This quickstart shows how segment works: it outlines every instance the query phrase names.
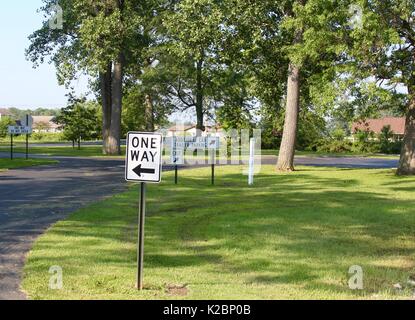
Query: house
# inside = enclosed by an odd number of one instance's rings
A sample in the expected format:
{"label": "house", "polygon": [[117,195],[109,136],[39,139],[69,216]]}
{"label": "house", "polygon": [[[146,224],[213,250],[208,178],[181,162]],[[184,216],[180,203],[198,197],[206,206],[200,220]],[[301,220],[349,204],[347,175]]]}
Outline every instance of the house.
{"label": "house", "polygon": [[[193,136],[197,136],[197,132],[196,125],[175,125],[166,130],[166,136],[169,137],[177,135]],[[205,126],[205,130],[202,134],[202,136],[206,136],[208,135],[215,136],[219,136],[219,137],[223,135],[223,131],[221,127],[217,126]]]}
{"label": "house", "polygon": [[2,118],[9,117],[13,116],[12,115],[9,110],[4,108],[0,108],[0,120],[2,120]]}
{"label": "house", "polygon": [[59,125],[53,122],[54,117],[52,116],[33,116],[33,132],[40,133],[59,133],[62,131],[59,126]]}
{"label": "house", "polygon": [[352,132],[355,133],[358,131],[363,131],[372,132],[376,134],[380,134],[383,128],[389,125],[393,134],[393,140],[400,140],[404,137],[405,129],[406,117],[386,117],[379,119],[369,119],[361,120],[352,124]]}

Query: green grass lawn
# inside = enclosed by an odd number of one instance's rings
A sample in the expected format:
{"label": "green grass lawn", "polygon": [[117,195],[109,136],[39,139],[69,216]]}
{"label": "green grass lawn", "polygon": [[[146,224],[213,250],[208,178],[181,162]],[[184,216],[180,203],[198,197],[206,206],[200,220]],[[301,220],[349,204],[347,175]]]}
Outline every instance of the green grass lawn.
{"label": "green grass lawn", "polygon": [[[408,276],[415,276],[415,177],[396,177],[392,170],[360,170],[301,167],[293,174],[275,174],[272,166],[264,166],[253,187],[247,187],[247,178],[241,174],[241,167],[227,167],[217,168],[217,187],[210,186],[209,169],[197,169],[180,172],[180,185],[174,186],[171,172],[165,174],[161,185],[150,185],[148,189],[145,260],[145,291],[135,291],[138,187],[134,186],[127,192],[77,211],[65,221],[58,223],[37,241],[24,269],[23,287],[33,299],[387,299],[412,299],[414,288],[407,284]],[[364,272],[364,290],[350,290],[347,285],[349,277],[348,270],[351,265],[360,265]],[[48,289],[50,266],[61,266],[63,270],[63,289],[57,291]],[[399,291],[392,286],[401,283],[403,289]]]}
{"label": "green grass lawn", "polygon": [[[395,159],[399,158],[399,155],[378,154],[370,153],[350,153],[352,152],[336,153],[319,152],[311,151],[296,151],[296,156],[319,157],[359,157],[372,158],[391,159]],[[278,156],[279,150],[262,150],[262,155],[274,155]]]}
{"label": "green grass lawn", "polygon": [[[57,146],[55,147],[43,146],[41,147],[30,147],[29,153],[34,154],[39,154],[51,156],[58,156],[81,157],[100,157],[104,156],[102,152],[102,146],[84,146],[79,150],[70,146],[62,147]],[[14,152],[19,153],[25,153],[26,148],[21,145],[17,144],[15,148],[14,147]],[[8,145],[8,147],[4,146],[5,147],[0,147],[0,151],[9,152],[10,148]],[[125,153],[125,147],[122,147],[122,152]]]}
{"label": "green grass lawn", "polygon": [[[29,152],[32,154],[39,154],[51,156],[87,157],[106,157],[102,153],[102,146],[84,146],[79,150],[70,146],[37,146],[35,147],[30,147]],[[370,154],[342,153],[333,153],[335,154],[307,151],[297,151],[295,156],[322,157],[359,157],[378,158],[395,159],[399,157],[396,155]],[[18,153],[25,153],[26,151],[24,143],[16,142],[15,144],[14,151]],[[278,155],[278,150],[264,150],[260,151],[262,155]],[[10,152],[10,147],[7,143],[3,144],[0,143],[0,152]],[[122,155],[117,157],[124,158],[125,146],[122,146]],[[201,157],[195,155],[194,159]]]}
{"label": "green grass lawn", "polygon": [[0,159],[0,171],[3,171],[9,169],[14,169],[18,168],[36,166],[41,165],[45,165],[58,163],[59,162],[55,160],[37,159],[31,159],[27,160],[23,159],[16,159],[12,160],[8,159]]}

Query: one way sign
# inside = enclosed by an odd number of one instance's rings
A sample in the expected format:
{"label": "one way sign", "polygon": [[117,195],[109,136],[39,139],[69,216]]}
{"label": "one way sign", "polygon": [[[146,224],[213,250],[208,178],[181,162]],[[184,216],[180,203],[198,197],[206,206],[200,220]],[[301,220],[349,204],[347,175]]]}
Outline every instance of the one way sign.
{"label": "one way sign", "polygon": [[158,183],[161,181],[162,161],[162,134],[149,133],[129,132],[127,138],[126,161],[126,180],[134,182],[143,182]]}

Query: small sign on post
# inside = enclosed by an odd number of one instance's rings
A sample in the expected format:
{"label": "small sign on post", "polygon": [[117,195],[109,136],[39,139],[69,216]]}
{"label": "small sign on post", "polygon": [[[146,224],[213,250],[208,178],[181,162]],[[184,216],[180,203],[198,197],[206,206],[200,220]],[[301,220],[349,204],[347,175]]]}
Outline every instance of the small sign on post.
{"label": "small sign on post", "polygon": [[139,211],[139,223],[138,242],[137,263],[138,267],[137,276],[137,289],[141,291],[143,288],[143,274],[144,252],[144,232],[146,201],[146,183],[160,183],[162,170],[162,135],[153,133],[131,132],[127,134],[126,162],[125,179],[130,182],[140,182],[141,184]]}
{"label": "small sign on post", "polygon": [[209,136],[206,141],[206,146],[210,154],[211,160],[210,158],[211,166],[211,184],[214,185],[215,183],[215,167],[216,157],[216,153],[219,148],[219,137]]}
{"label": "small sign on post", "polygon": [[249,174],[248,183],[251,187],[254,183],[254,173],[255,155],[255,140],[256,139],[252,138],[250,140],[250,146],[249,165]]}
{"label": "small sign on post", "polygon": [[177,186],[178,182],[178,165],[183,165],[184,163],[184,149],[177,146],[177,138],[178,137],[174,136],[171,139],[171,162],[175,167],[175,183]]}
{"label": "small sign on post", "polygon": [[[18,135],[25,134],[26,136],[26,159],[28,159],[28,135],[32,133],[32,127],[30,126],[9,126],[8,129],[8,134],[9,132],[11,138],[10,143],[11,143],[10,148],[11,155],[10,156],[10,157],[12,161],[14,157],[13,154],[13,137],[14,135]],[[29,123],[29,118],[27,118],[27,122]]]}

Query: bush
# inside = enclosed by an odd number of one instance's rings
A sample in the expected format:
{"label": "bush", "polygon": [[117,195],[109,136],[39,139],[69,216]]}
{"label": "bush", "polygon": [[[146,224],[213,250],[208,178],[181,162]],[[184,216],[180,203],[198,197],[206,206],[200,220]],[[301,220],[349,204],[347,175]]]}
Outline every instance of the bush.
{"label": "bush", "polygon": [[354,136],[355,137],[355,141],[352,146],[352,152],[359,153],[373,153],[380,152],[379,144],[378,142],[374,140],[375,136],[373,132],[367,131],[357,131]]}
{"label": "bush", "polygon": [[342,153],[351,152],[352,147],[352,143],[346,140],[342,140],[332,139],[329,138],[327,139],[320,140],[318,144],[314,147],[312,151],[324,152],[329,153]]}
{"label": "bush", "polygon": [[389,125],[383,127],[381,132],[379,135],[379,146],[380,152],[388,154],[399,154],[401,150],[402,146],[402,141],[396,141],[392,138],[394,134]]}
{"label": "bush", "polygon": [[30,139],[32,140],[39,141],[54,142],[58,142],[65,141],[64,137],[62,133],[49,133],[35,132],[31,135]]}
{"label": "bush", "polygon": [[0,137],[3,138],[7,136],[8,132],[8,127],[12,125],[15,125],[15,122],[11,119],[9,117],[5,117],[0,120]]}

